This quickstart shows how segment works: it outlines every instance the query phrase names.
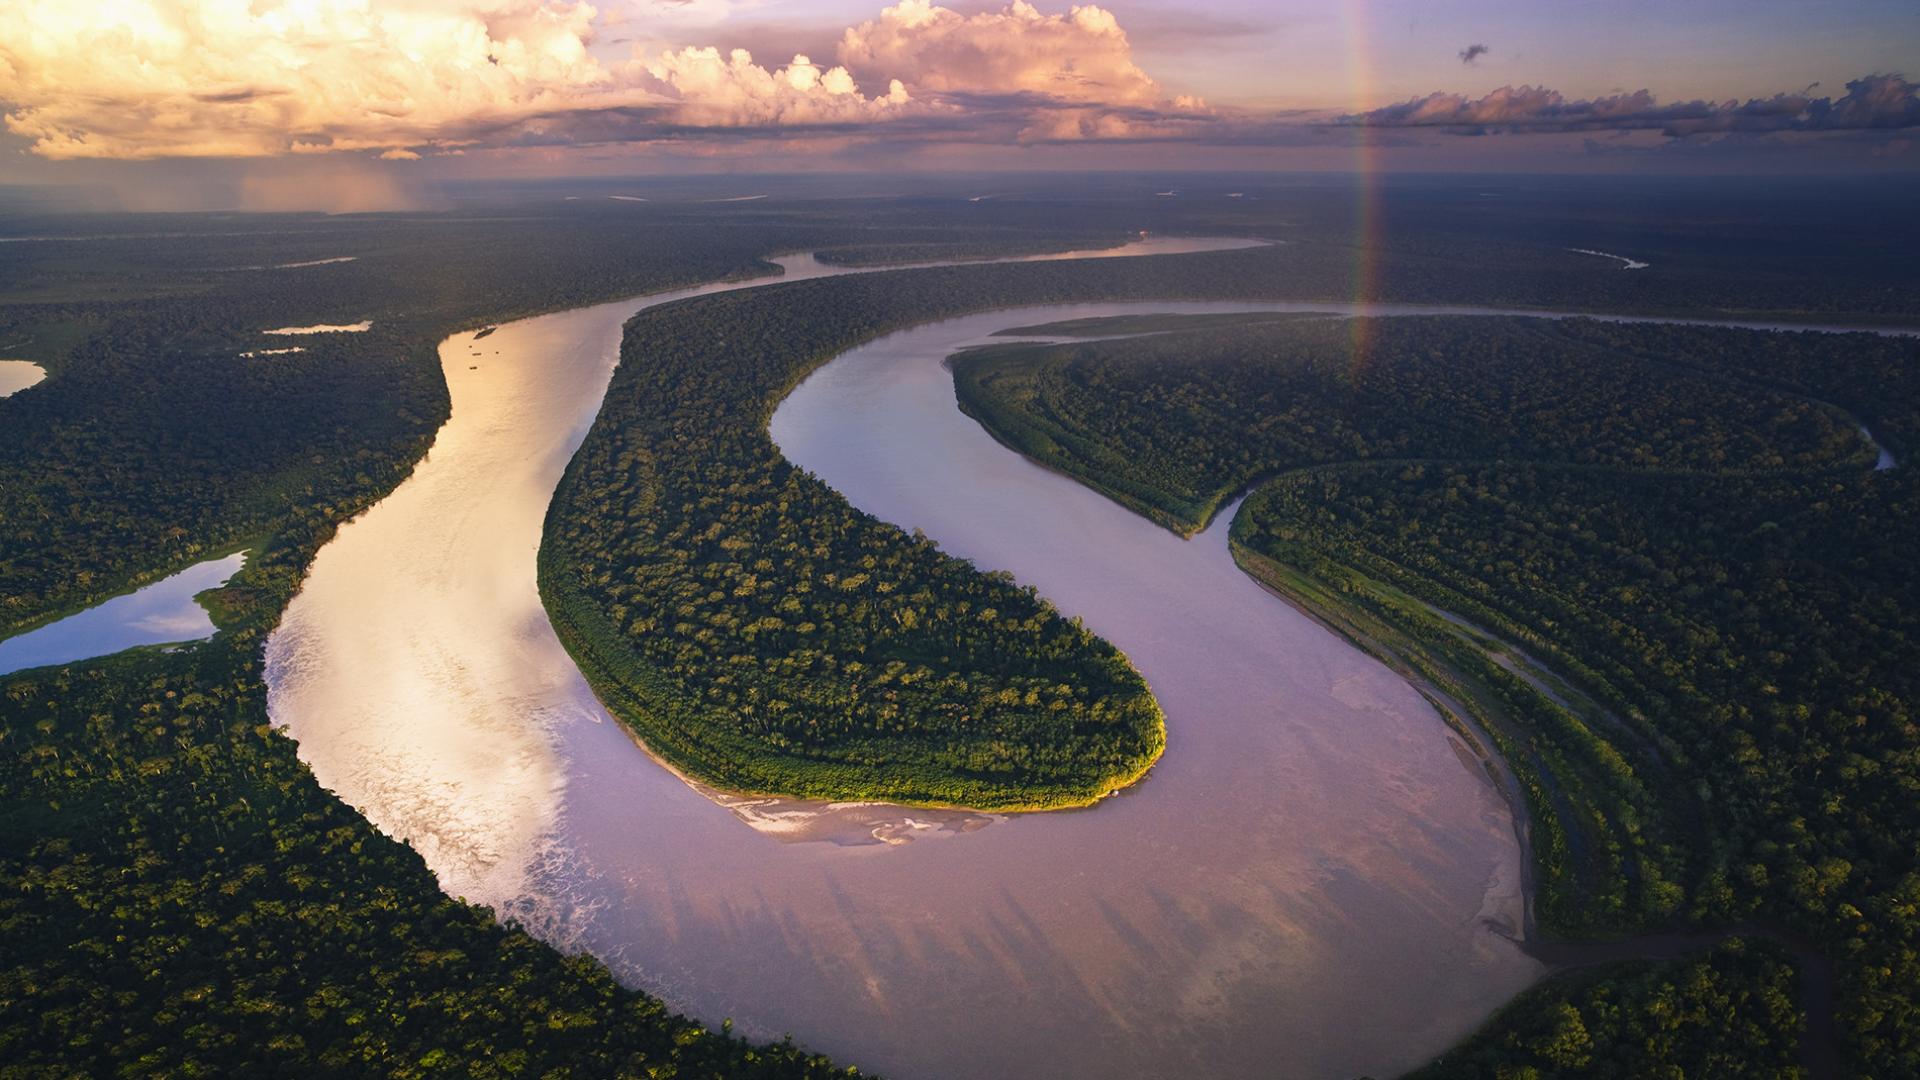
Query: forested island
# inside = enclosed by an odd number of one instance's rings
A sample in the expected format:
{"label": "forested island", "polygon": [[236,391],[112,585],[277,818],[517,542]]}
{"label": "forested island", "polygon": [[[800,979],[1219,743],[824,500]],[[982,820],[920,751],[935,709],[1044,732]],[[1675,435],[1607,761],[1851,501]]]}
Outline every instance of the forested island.
{"label": "forested island", "polygon": [[[1680,926],[1772,926],[1812,939],[1838,968],[1841,1053],[1850,1071],[1899,1076],[1920,1065],[1908,1037],[1920,975],[1915,924],[1915,689],[1920,533],[1912,469],[1886,468],[1859,426],[1902,455],[1920,417],[1920,345],[1906,338],[1480,317],[1319,320],[1261,317],[1182,326],[1175,318],[1031,329],[1045,334],[1149,333],[1129,340],[996,346],[960,354],[952,363],[959,402],[1005,443],[1182,532],[1199,527],[1233,494],[1255,484],[1233,525],[1234,553],[1248,573],[1402,669],[1467,731],[1485,732],[1521,783],[1532,831],[1540,927],[1555,938],[1600,939]],[[1761,996],[1728,976],[1733,967],[1777,973],[1793,961],[1749,950],[1611,978],[1597,973],[1547,984],[1430,1073],[1479,1076],[1494,1065],[1639,1076],[1654,1068],[1754,1072],[1787,1067],[1777,1042],[1752,1038],[1785,1018],[1777,974]],[[1654,1025],[1661,1050],[1629,1060],[1603,1050],[1623,1026]],[[1698,1026],[1683,1018],[1709,1006],[1719,1020]],[[1582,1049],[1596,1021],[1617,1032]]]}

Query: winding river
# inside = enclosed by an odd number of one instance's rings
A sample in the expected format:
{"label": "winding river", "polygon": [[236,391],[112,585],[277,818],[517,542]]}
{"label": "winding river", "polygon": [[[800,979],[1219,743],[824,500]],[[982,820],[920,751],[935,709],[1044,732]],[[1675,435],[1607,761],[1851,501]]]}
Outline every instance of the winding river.
{"label": "winding river", "polygon": [[[1508,938],[1523,925],[1519,851],[1506,805],[1426,703],[1387,669],[1252,585],[1227,553],[1227,516],[1189,542],[1002,448],[956,409],[943,357],[1001,327],[1129,311],[1346,310],[1335,304],[1173,304],[1043,307],[958,319],[894,334],[847,353],[814,374],[777,411],[772,432],[784,451],[873,514],[927,533],[985,568],[1010,570],[1129,653],[1168,711],[1169,751],[1145,782],[1092,810],[1017,817],[721,796],[658,766],[600,707],[554,636],[535,591],[535,555],[550,494],[604,395],[626,318],[647,305],[764,282],[717,285],[560,313],[448,338],[440,349],[453,415],[412,477],[325,546],[267,648],[271,707],[323,784],[420,852],[448,892],[494,907],[563,947],[585,949],[679,1009],[759,1038],[790,1032],[844,1062],[908,1077],[1175,1075],[1338,1077],[1391,1074],[1431,1057],[1544,971]],[[1236,247],[1247,242],[1154,240],[1103,255]],[[793,255],[784,280],[846,272]],[[1475,311],[1374,305],[1374,314]]]}

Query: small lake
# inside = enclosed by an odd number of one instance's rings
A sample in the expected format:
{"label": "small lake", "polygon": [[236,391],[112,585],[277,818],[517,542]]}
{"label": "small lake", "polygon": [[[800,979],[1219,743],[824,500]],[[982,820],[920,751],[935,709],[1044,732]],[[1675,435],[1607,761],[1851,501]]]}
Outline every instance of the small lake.
{"label": "small lake", "polygon": [[216,630],[206,611],[193,598],[200,592],[223,585],[246,564],[244,551],[194,565],[174,575],[26,633],[0,641],[0,675],[28,668],[67,663],[107,655],[133,647],[172,644],[209,638]]}
{"label": "small lake", "polygon": [[33,385],[45,378],[46,372],[37,363],[21,360],[0,360],[0,399]]}

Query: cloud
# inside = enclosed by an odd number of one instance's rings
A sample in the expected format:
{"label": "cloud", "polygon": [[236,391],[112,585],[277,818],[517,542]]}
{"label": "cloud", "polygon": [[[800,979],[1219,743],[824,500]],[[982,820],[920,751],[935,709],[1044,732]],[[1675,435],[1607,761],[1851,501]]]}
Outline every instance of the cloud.
{"label": "cloud", "polygon": [[938,93],[1029,93],[1064,102],[1111,105],[1148,105],[1164,97],[1158,84],[1133,62],[1131,45],[1114,14],[1096,5],[1073,6],[1066,15],[1044,14],[1024,0],[1016,0],[1004,9],[966,15],[924,0],[902,0],[879,15],[846,30],[839,45],[839,62],[862,74],[900,80],[915,89]]}
{"label": "cloud", "polygon": [[235,0],[121,0],[108,18],[97,5],[58,0],[11,0],[0,7],[0,102],[6,102],[6,127],[47,158],[255,157],[326,149],[380,149],[462,138],[467,125],[493,126],[553,109],[645,100],[644,91],[614,84],[586,48],[595,11],[590,5],[546,0],[430,0],[377,4],[348,0],[243,3]]}
{"label": "cloud", "polygon": [[1010,131],[1021,143],[1180,138],[1204,122],[1210,111],[1199,97],[1169,94],[1134,61],[1132,44],[1113,12],[1092,4],[1073,6],[1064,14],[1045,14],[1025,0],[1015,0],[1004,8],[966,14],[922,0],[901,0],[872,19],[845,30],[837,51],[841,63],[858,74],[904,81],[914,92],[971,115],[983,131]]}
{"label": "cloud", "polygon": [[[0,6],[0,94],[7,129],[43,159],[251,158],[359,152],[401,162],[456,149],[656,140],[704,131],[818,133],[953,117],[967,112],[970,95],[1012,95],[1030,102],[1021,116],[986,108],[979,121],[1009,138],[1029,128],[1036,138],[1135,136],[1149,129],[1151,108],[1187,117],[1205,110],[1197,99],[1170,99],[1133,60],[1127,36],[1112,13],[1092,4],[1049,15],[1020,0],[1000,10],[964,14],[921,0],[904,0],[842,34],[835,65],[817,63],[803,52],[783,66],[762,66],[745,50],[696,45],[639,52],[625,62],[603,59],[590,48],[596,28],[609,22],[584,1],[554,0],[119,0],[112,19],[71,0],[13,0]],[[647,17],[623,9],[615,22]]]}
{"label": "cloud", "polygon": [[1847,92],[1838,98],[1812,97],[1809,91],[1717,103],[1698,100],[1661,105],[1647,89],[1592,99],[1569,99],[1557,91],[1540,86],[1503,87],[1475,100],[1457,94],[1437,93],[1336,120],[1339,124],[1372,128],[1432,128],[1458,134],[1573,132],[1657,130],[1670,137],[1723,133],[1761,134],[1795,132],[1894,130],[1920,126],[1920,87],[1897,74],[1874,74],[1847,83]]}
{"label": "cloud", "polygon": [[1490,47],[1484,44],[1475,43],[1469,45],[1460,51],[1458,55],[1463,64],[1471,65],[1475,64],[1478,58],[1490,52]]}
{"label": "cloud", "polygon": [[[353,157],[371,169],[461,153],[537,151],[673,142],[699,155],[780,143],[800,150],[840,153],[851,147],[1158,143],[1248,147],[1335,146],[1354,139],[1420,141],[1428,130],[1452,133],[1657,131],[1673,136],[1727,132],[1755,134],[1920,128],[1920,95],[1901,75],[1868,75],[1837,97],[1813,97],[1814,88],[1741,102],[1659,104],[1648,91],[1577,100],[1540,86],[1507,87],[1479,98],[1440,93],[1332,120],[1270,110],[1218,109],[1162,86],[1138,64],[1133,43],[1113,12],[1090,2],[1050,13],[1022,0],[998,8],[957,10],[926,0],[901,0],[831,38],[815,30],[781,44],[778,27],[760,28],[764,55],[792,57],[785,64],[762,64],[745,48],[660,43],[667,22],[689,35],[723,35],[726,27],[704,24],[753,0],[689,0],[683,5],[627,5],[608,17],[581,0],[113,0],[113,17],[72,0],[7,0],[0,4],[0,108],[6,128],[42,159],[289,158]],[[601,35],[616,23],[637,44],[622,58]],[[1469,64],[1488,51],[1476,43],[1460,53]],[[1209,23],[1195,30],[1224,41],[1222,26]]]}
{"label": "cloud", "polygon": [[679,102],[673,113],[675,123],[690,126],[802,125],[872,121],[903,112],[913,101],[900,79],[890,80],[886,94],[865,98],[845,66],[823,69],[804,54],[795,56],[789,65],[775,70],[756,65],[748,51],[736,48],[723,58],[718,48],[689,48],[661,54],[643,65],[646,72]]}

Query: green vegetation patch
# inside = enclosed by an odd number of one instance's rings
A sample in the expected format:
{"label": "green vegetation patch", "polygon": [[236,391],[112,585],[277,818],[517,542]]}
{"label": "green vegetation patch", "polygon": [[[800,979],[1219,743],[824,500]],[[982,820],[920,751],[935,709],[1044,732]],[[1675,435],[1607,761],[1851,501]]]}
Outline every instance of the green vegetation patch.
{"label": "green vegetation patch", "polygon": [[[1520,639],[1667,748],[1668,775],[1640,774],[1687,798],[1697,819],[1684,911],[1693,919],[1719,924],[1759,915],[1812,934],[1842,960],[1843,1026],[1854,1054],[1895,1074],[1919,1064],[1905,1038],[1920,980],[1920,921],[1911,917],[1920,885],[1912,855],[1920,827],[1920,731],[1912,707],[1920,688],[1920,494],[1908,469],[1843,476],[1637,476],[1537,466],[1436,465],[1284,478],[1250,499],[1238,523],[1244,547],[1328,580],[1346,581],[1349,567]],[[1584,743],[1630,755],[1632,744],[1598,725],[1558,733],[1543,723],[1532,731],[1572,755]],[[1535,694],[1533,714],[1567,719]],[[1604,787],[1588,782],[1591,804],[1605,811]]]}
{"label": "green vegetation patch", "polygon": [[106,321],[102,316],[70,312],[58,314],[28,305],[0,317],[0,360],[17,359],[37,363],[51,374],[59,370],[73,350],[106,327]]}
{"label": "green vegetation patch", "polygon": [[1520,996],[1498,1013],[1488,1028],[1403,1080],[1642,1080],[1649,1077],[1745,1077],[1760,1080],[1792,1080],[1801,1076],[1795,1032],[1802,1026],[1794,969],[1788,959],[1762,944],[1733,939],[1692,958],[1670,964],[1624,963],[1562,975]]}

